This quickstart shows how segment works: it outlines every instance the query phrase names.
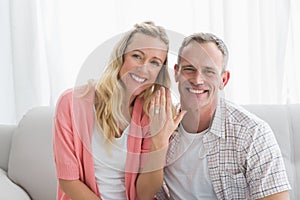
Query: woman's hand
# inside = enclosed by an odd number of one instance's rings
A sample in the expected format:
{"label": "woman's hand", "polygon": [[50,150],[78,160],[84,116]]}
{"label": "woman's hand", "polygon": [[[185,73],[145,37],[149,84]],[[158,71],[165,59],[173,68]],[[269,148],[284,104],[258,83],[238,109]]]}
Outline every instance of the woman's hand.
{"label": "woman's hand", "polygon": [[150,125],[150,130],[152,139],[151,148],[149,154],[147,154],[147,159],[145,165],[141,168],[136,182],[137,192],[139,199],[153,199],[155,195],[159,190],[163,184],[163,169],[165,165],[165,160],[169,142],[169,138],[176,129],[179,123],[182,119],[186,111],[180,112],[177,116],[173,117],[171,95],[169,90],[166,90],[163,86],[156,92],[155,96],[151,100],[149,111]]}
{"label": "woman's hand", "polygon": [[154,97],[151,100],[149,112],[150,122],[150,130],[152,138],[152,151],[161,149],[167,147],[169,143],[169,139],[173,132],[175,131],[183,117],[186,111],[182,111],[175,116],[173,116],[171,95],[170,91],[162,87],[156,93]]}

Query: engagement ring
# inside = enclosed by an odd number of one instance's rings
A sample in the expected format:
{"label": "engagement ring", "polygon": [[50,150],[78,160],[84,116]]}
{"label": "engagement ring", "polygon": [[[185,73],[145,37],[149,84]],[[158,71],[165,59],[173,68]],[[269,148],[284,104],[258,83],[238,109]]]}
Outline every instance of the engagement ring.
{"label": "engagement ring", "polygon": [[160,113],[160,109],[155,109],[155,114],[159,114]]}

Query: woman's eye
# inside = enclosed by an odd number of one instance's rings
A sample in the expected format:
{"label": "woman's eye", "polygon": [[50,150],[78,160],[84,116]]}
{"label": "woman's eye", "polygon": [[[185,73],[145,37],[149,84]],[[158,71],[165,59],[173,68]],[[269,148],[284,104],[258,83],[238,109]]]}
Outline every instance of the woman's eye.
{"label": "woman's eye", "polygon": [[151,64],[157,67],[160,67],[162,65],[157,61],[151,61]]}
{"label": "woman's eye", "polygon": [[138,60],[142,60],[142,57],[141,56],[137,54],[133,54],[132,57]]}

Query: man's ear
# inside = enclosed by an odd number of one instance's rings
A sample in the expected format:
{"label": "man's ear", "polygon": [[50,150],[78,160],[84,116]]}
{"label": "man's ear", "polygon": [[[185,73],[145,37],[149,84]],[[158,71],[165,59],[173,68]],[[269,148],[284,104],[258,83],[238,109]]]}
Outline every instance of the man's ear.
{"label": "man's ear", "polygon": [[225,89],[224,88],[227,84],[230,78],[230,72],[229,71],[225,71],[222,73],[221,80],[222,78],[222,82],[219,88],[221,90]]}
{"label": "man's ear", "polygon": [[179,71],[179,67],[176,63],[174,66],[174,68],[175,74],[174,72],[175,76],[174,74],[175,78],[175,81],[178,82]]}

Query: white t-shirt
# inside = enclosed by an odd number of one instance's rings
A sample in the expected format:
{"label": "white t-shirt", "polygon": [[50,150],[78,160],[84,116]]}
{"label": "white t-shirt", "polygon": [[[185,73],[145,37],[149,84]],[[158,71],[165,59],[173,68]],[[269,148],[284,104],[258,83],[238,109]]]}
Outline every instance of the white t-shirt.
{"label": "white t-shirt", "polygon": [[200,133],[194,134],[186,132],[180,124],[179,130],[179,134],[182,134],[180,138],[177,154],[179,154],[174,157],[179,157],[176,161],[165,167],[165,181],[169,189],[170,193],[171,199],[197,199],[206,200],[217,199],[217,198],[213,189],[209,173],[207,164],[206,151],[203,144],[203,136],[206,134],[207,130]]}
{"label": "white t-shirt", "polygon": [[92,152],[94,160],[94,165],[96,181],[97,182],[101,197],[104,200],[114,200],[116,199],[121,200],[126,199],[125,174],[125,169],[127,150],[127,142],[129,126],[124,130],[122,136],[119,138],[115,138],[114,142],[109,142],[107,146],[105,136],[101,133],[99,133],[96,125],[93,132],[92,143]]}

